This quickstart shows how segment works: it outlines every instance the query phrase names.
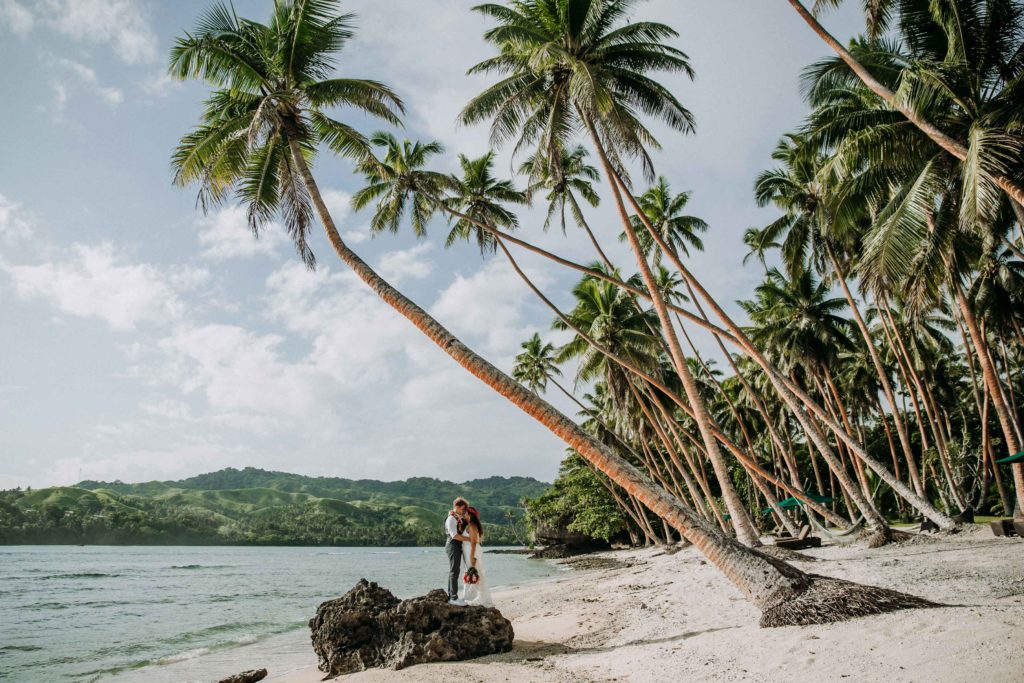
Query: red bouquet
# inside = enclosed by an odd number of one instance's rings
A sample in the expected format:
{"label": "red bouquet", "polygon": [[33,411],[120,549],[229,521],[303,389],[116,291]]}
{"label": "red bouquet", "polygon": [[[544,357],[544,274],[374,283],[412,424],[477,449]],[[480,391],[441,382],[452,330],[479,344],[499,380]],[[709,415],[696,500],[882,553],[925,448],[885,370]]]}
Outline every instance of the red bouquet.
{"label": "red bouquet", "polygon": [[471,566],[467,570],[463,577],[463,582],[466,584],[474,584],[478,583],[480,579],[480,575],[478,571],[475,567]]}

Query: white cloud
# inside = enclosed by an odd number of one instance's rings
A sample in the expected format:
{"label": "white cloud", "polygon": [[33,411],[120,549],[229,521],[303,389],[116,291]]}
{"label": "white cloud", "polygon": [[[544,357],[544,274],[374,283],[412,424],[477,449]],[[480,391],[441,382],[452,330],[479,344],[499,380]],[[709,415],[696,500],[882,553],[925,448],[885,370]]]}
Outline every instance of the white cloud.
{"label": "white cloud", "polygon": [[0,26],[5,26],[11,30],[16,35],[23,36],[27,35],[31,30],[34,24],[34,19],[32,13],[25,7],[15,0],[0,0]]}
{"label": "white cloud", "polygon": [[163,399],[155,401],[144,403],[140,406],[145,413],[155,417],[175,420],[188,421],[193,420],[190,407],[185,403],[181,401],[172,399]]}
{"label": "white cloud", "polygon": [[403,318],[380,300],[349,272],[333,274],[328,267],[310,271],[297,262],[288,262],[267,279],[267,297],[271,318],[311,341],[308,363],[349,390],[388,379],[396,366],[401,367],[403,357],[410,345],[426,344]]}
{"label": "white cloud", "polygon": [[180,318],[184,307],[178,295],[191,282],[198,282],[197,272],[172,276],[149,264],[126,263],[123,254],[110,243],[96,246],[77,244],[71,248],[72,258],[62,262],[52,262],[35,265],[5,265],[4,269],[12,279],[17,293],[24,299],[42,298],[62,312],[80,317],[93,317],[102,319],[115,330],[133,330],[139,322],[167,323]]}
{"label": "white cloud", "polygon": [[321,194],[335,224],[342,227],[351,212],[351,195],[344,191],[333,189],[322,190]]}
{"label": "white cloud", "polygon": [[344,240],[353,244],[360,244],[372,239],[372,234],[369,225],[364,225],[351,230],[341,233]]}
{"label": "white cloud", "polygon": [[54,92],[54,110],[59,113],[64,110],[69,99],[68,89],[63,85],[59,83],[52,83],[51,85]]}
{"label": "white cloud", "polygon": [[203,257],[218,261],[237,258],[248,258],[258,255],[274,255],[281,244],[286,241],[286,235],[282,227],[274,222],[261,231],[259,238],[254,236],[248,224],[245,208],[240,206],[227,206],[197,220],[196,224],[199,229],[198,238]]}
{"label": "white cloud", "polygon": [[102,99],[108,104],[112,106],[115,106],[123,102],[124,96],[122,91],[113,87],[98,87],[98,92]]}
{"label": "white cloud", "polygon": [[165,70],[160,70],[153,73],[146,78],[140,81],[139,85],[144,92],[152,96],[161,98],[166,97],[174,90],[181,88],[183,83],[173,78]]}
{"label": "white cloud", "polygon": [[30,237],[33,232],[32,221],[20,204],[0,194],[0,242],[12,242]]}
{"label": "white cloud", "polygon": [[201,391],[213,409],[220,411],[276,415],[298,418],[309,415],[321,404],[325,389],[324,377],[308,364],[287,362],[279,348],[285,339],[278,335],[260,335],[235,325],[211,324],[199,327],[182,329],[159,341],[158,346],[179,368],[177,380],[179,388],[186,393]]}
{"label": "white cloud", "polygon": [[95,43],[109,43],[123,61],[131,64],[156,61],[158,40],[142,10],[140,4],[133,0],[44,0],[40,7],[40,15],[47,17],[51,26],[59,32],[78,40]]}
{"label": "white cloud", "polygon": [[388,252],[382,255],[379,260],[378,271],[386,280],[396,285],[411,279],[421,279],[426,277],[433,271],[433,264],[423,257],[434,248],[431,243],[425,242],[408,249]]}
{"label": "white cloud", "polygon": [[[517,351],[519,346],[536,328],[527,321],[526,306],[532,302],[532,296],[522,281],[503,259],[495,258],[488,262],[477,272],[469,276],[457,275],[453,281],[440,295],[430,311],[455,333],[471,341],[480,341],[492,360],[500,361]],[[524,268],[527,274],[539,288],[550,283],[550,277],[543,272]]]}
{"label": "white cloud", "polygon": [[75,89],[83,89],[93,93],[110,106],[116,106],[122,103],[124,99],[123,91],[115,87],[102,85],[99,81],[95,70],[81,63],[65,58],[59,58],[56,64],[71,73],[71,78],[62,80],[53,84],[55,94],[54,107],[58,113],[63,111],[70,98],[71,91]]}
{"label": "white cloud", "polygon": [[245,466],[247,454],[242,448],[208,443],[183,443],[166,446],[125,449],[112,455],[87,454],[82,457],[60,458],[47,471],[46,485],[77,483],[84,479],[107,481],[119,480],[131,482],[158,479],[172,479],[231,465]]}

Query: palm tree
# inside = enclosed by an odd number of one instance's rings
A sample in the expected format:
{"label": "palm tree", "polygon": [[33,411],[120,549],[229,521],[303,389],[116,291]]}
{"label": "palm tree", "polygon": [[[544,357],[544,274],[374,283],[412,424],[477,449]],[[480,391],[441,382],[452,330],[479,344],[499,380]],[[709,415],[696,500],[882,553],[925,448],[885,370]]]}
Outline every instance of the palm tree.
{"label": "palm tree", "polygon": [[452,176],[450,182],[450,195],[442,200],[442,204],[448,209],[464,214],[468,218],[456,218],[447,238],[446,247],[450,246],[460,239],[475,239],[482,254],[493,253],[497,247],[497,241],[493,234],[478,227],[480,223],[509,231],[518,228],[518,220],[515,214],[501,203],[524,204],[527,200],[527,194],[515,188],[510,180],[498,179],[493,174],[494,153],[490,151],[480,157],[472,160],[461,154],[459,160],[464,175],[460,178]]}
{"label": "palm tree", "polygon": [[726,483],[728,471],[705,406],[689,369],[666,305],[623,202],[622,191],[637,204],[625,186],[623,161],[627,158],[638,158],[650,175],[653,169],[648,149],[659,144],[636,114],[637,110],[656,117],[674,129],[685,133],[693,130],[693,115],[666,89],[647,75],[655,70],[693,73],[686,54],[661,42],[678,34],[663,23],[625,21],[633,0],[538,0],[512,2],[509,6],[486,4],[475,9],[500,23],[484,37],[498,47],[499,54],[471,68],[470,73],[495,71],[508,75],[469,102],[459,118],[468,125],[491,117],[492,142],[499,144],[518,133],[517,148],[535,142],[543,154],[552,154],[577,132],[585,132],[595,147],[644,284],[651,296],[674,369],[678,373],[715,472],[725,487],[724,494],[739,538],[748,545],[759,545],[758,535]]}
{"label": "palm tree", "polygon": [[[809,257],[821,274],[829,267],[840,285],[859,331],[869,352],[891,411],[914,489],[920,497],[924,493],[906,426],[898,411],[894,392],[870,334],[852,294],[846,276],[832,243],[836,237],[859,229],[857,214],[851,219],[829,204],[837,201],[836,192],[829,186],[824,157],[802,136],[787,135],[773,151],[772,158],[780,163],[778,167],[760,174],[755,183],[755,195],[759,206],[773,204],[783,212],[782,216],[758,233],[758,243],[774,244],[781,238],[780,248],[787,268],[792,272],[799,272]],[[837,225],[837,214],[854,225]]]}
{"label": "palm tree", "polygon": [[[659,176],[655,184],[636,199],[649,222],[659,233],[663,241],[677,252],[689,256],[689,247],[703,251],[703,243],[698,234],[707,231],[708,225],[702,218],[683,214],[691,196],[691,192],[683,192],[673,195],[669,183],[663,176]],[[644,223],[635,215],[631,220],[645,257],[653,256],[654,265],[659,267],[661,260],[661,252]],[[624,243],[629,237],[623,232],[618,238]]]}
{"label": "palm tree", "polygon": [[549,381],[584,410],[588,409],[558,382],[555,378],[562,375],[556,359],[556,350],[553,344],[544,342],[538,332],[520,345],[523,351],[516,356],[512,373],[512,377],[535,393],[540,394],[545,392]]}
{"label": "palm tree", "polygon": [[577,225],[582,228],[588,227],[577,196],[578,195],[591,207],[599,206],[599,197],[592,185],[601,178],[597,169],[586,162],[587,151],[581,144],[569,149],[559,148],[553,160],[538,152],[530,155],[519,167],[519,173],[529,178],[528,190],[531,195],[546,192],[545,199],[549,204],[544,226],[545,231],[549,229],[553,220],[558,217],[564,234],[566,230],[566,210],[570,212]]}
{"label": "palm tree", "polygon": [[[834,402],[840,414],[844,414],[842,399],[835,390],[834,378],[829,368],[837,365],[840,351],[854,349],[848,335],[849,321],[835,314],[847,306],[843,299],[829,297],[829,287],[824,282],[816,281],[808,270],[804,269],[790,279],[775,269],[771,269],[765,282],[757,287],[755,301],[739,302],[754,323],[750,330],[751,339],[767,352],[783,370],[793,375],[802,372],[815,383],[824,403]],[[885,522],[865,493],[861,495],[840,462],[826,450],[822,455],[840,483],[841,487],[872,526],[886,526]]]}
{"label": "palm tree", "polygon": [[411,224],[417,237],[425,235],[427,223],[436,210],[438,199],[452,183],[451,178],[438,172],[422,170],[428,159],[443,152],[443,146],[435,141],[427,143],[413,142],[407,139],[400,142],[391,133],[377,132],[370,139],[370,144],[384,149],[383,159],[378,160],[368,151],[360,159],[359,167],[369,183],[353,195],[352,202],[355,210],[361,210],[373,201],[377,202],[370,224],[371,230],[376,233],[384,231],[397,232],[407,214],[411,215]]}
{"label": "palm tree", "polygon": [[[959,106],[962,101],[954,95],[957,87],[949,88],[951,84],[964,84],[961,73],[947,67],[952,64],[969,65],[972,58],[987,52],[991,55],[1008,55],[1019,48],[1012,42],[1019,36],[1022,13],[1012,0],[997,0],[991,3],[979,3],[962,0],[931,3],[927,10],[921,11],[920,3],[897,0],[884,0],[867,3],[869,28],[877,35],[886,29],[898,4],[905,34],[916,33],[926,35],[921,29],[928,19],[955,35],[966,36],[969,32],[961,32],[961,27],[970,26],[972,37],[992,38],[992,44],[977,52],[969,52],[967,41],[955,40],[950,42],[952,59],[933,62],[914,73],[895,91],[879,80],[854,52],[843,47],[798,0],[789,0],[790,4],[820,38],[834,50],[842,61],[864,86],[901,114],[934,143],[961,162],[973,162],[979,184],[995,184],[1020,206],[1024,204],[1024,186],[1000,158],[999,141],[986,133],[990,126],[980,126],[966,137],[967,144],[947,133],[941,125],[936,125],[918,105],[937,96]],[[1005,116],[990,119],[989,123],[1003,124],[1005,131],[1020,130],[1022,123],[1016,96],[1012,89],[1018,87],[1021,64],[1012,58],[1000,57],[1003,70],[1000,79],[1005,86],[1002,92],[992,88],[992,80],[973,80],[971,85],[986,93],[997,93],[1000,107],[1018,109],[1016,113],[1004,111]],[[836,6],[843,0],[823,0],[815,6]],[[971,107],[962,107],[963,111],[973,113],[982,111]]]}
{"label": "palm tree", "polygon": [[[876,187],[875,226],[866,243],[864,275],[880,291],[897,281],[902,294],[910,293],[909,303],[918,308],[935,303],[941,289],[947,287],[957,305],[976,351],[1010,453],[1021,447],[1016,420],[1007,404],[986,342],[960,281],[980,251],[989,251],[995,242],[1009,243],[1005,234],[1013,222],[1000,220],[1006,201],[997,187],[1010,191],[998,178],[1020,172],[1023,127],[1016,89],[1023,69],[1013,56],[1019,44],[1009,37],[1024,29],[1024,13],[1010,3],[996,0],[983,10],[979,4],[952,0],[919,8],[900,4],[900,49],[862,40],[851,47],[851,52],[871,57],[881,80],[898,86],[900,94],[920,113],[955,135],[970,140],[969,154],[948,156],[935,150],[913,126],[897,126],[888,107],[857,93],[858,80],[833,60],[822,61],[810,70],[812,104],[828,111],[831,120],[819,125],[825,137],[849,139],[836,149],[846,167],[860,170],[866,161],[871,164],[860,183]],[[1013,468],[1019,486],[1024,486],[1024,468]],[[956,22],[940,6],[956,11]]]}

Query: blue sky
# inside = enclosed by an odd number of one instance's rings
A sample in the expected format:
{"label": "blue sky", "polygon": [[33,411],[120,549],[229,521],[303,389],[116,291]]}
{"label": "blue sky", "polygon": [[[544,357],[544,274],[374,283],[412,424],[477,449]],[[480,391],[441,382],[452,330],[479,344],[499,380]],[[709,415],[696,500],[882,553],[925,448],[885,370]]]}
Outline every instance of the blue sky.
{"label": "blue sky", "polygon": [[[280,229],[254,239],[246,231],[243,212],[229,205],[202,216],[192,190],[172,187],[169,155],[179,137],[194,123],[206,89],[201,83],[173,83],[164,74],[167,52],[175,36],[192,27],[207,2],[188,0],[0,0],[0,116],[5,132],[0,173],[0,487],[68,484],[83,478],[130,481],[177,478],[229,466],[253,466],[318,475],[394,479],[424,475],[459,480],[495,474],[553,478],[564,449],[559,441],[469,376],[375,298],[333,256],[318,232],[313,243],[321,265],[314,273],[303,268]],[[783,0],[652,0],[639,3],[638,15],[671,24],[697,72],[697,80],[663,79],[697,118],[697,135],[684,137],[661,130],[656,165],[677,190],[693,190],[692,212],[711,223],[706,252],[692,256],[692,265],[713,293],[727,303],[748,295],[762,273],[758,265],[743,266],[742,230],[771,221],[773,213],[755,208],[750,187],[780,135],[797,124],[805,110],[799,96],[799,70],[827,52]],[[477,156],[487,149],[487,130],[455,126],[455,115],[488,81],[463,75],[468,67],[491,53],[480,37],[487,23],[469,10],[473,3],[447,0],[356,1],[342,3],[357,14],[358,32],[339,62],[345,75],[383,80],[400,92],[408,107],[404,136],[441,140],[447,150],[437,167],[453,171],[457,152]],[[347,199],[360,186],[349,164],[322,155],[315,171],[346,238],[382,273],[494,363],[508,370],[521,342],[537,330],[554,340],[548,311],[535,302],[503,261],[483,258],[468,244],[445,251],[442,223],[421,241],[407,234],[369,238],[366,215],[352,214]],[[522,234],[574,259],[594,258],[579,234],[542,233],[543,210],[521,211]],[[561,304],[575,277],[524,256],[529,273]],[[630,263],[617,243],[614,216],[605,206],[590,213],[591,223],[619,263]],[[853,2],[825,22],[843,40],[862,29]],[[237,1],[238,14],[265,20],[270,1]],[[381,126],[349,115],[364,132]],[[503,151],[497,167],[508,170],[510,157]]]}

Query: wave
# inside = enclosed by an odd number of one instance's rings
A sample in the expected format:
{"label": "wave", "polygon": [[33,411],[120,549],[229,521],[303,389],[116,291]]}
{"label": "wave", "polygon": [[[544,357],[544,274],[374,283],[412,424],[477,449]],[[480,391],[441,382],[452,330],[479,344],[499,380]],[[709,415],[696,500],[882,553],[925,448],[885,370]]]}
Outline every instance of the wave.
{"label": "wave", "polygon": [[5,645],[0,647],[0,654],[4,654],[18,652],[34,652],[43,650],[42,646],[26,645]]}
{"label": "wave", "polygon": [[53,574],[36,578],[37,577],[30,577],[39,580],[75,579],[81,578],[84,579],[101,578],[116,577],[123,576],[123,574],[116,573],[94,572],[74,572],[72,573],[63,573]]}
{"label": "wave", "polygon": [[[197,659],[205,655],[218,651],[251,645],[272,636],[296,630],[304,626],[306,622],[294,622],[271,629],[261,634],[247,633],[223,642],[192,648],[169,654],[136,660],[110,667],[92,670],[84,673],[83,676],[92,676],[91,681],[100,681],[112,675],[128,671],[133,671],[149,667],[160,667]],[[220,632],[236,625],[224,624],[183,635],[193,636],[200,633]],[[164,644],[175,642],[179,639],[163,639]],[[136,650],[130,646],[125,649],[129,652]]]}
{"label": "wave", "polygon": [[173,565],[169,567],[170,569],[183,570],[212,569],[230,568],[234,565],[212,565],[190,564],[186,565]]}

